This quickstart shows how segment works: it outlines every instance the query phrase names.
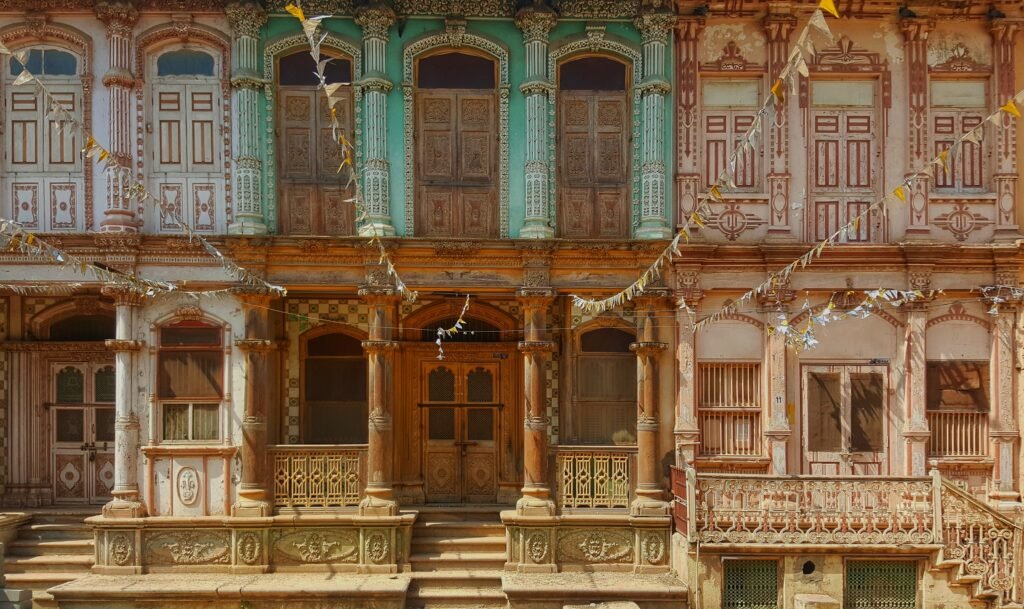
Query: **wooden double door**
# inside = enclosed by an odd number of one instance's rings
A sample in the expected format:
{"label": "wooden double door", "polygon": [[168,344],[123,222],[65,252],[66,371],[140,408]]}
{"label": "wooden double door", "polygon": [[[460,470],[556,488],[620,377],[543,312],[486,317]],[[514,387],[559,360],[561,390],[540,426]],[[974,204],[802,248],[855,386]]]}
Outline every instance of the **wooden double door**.
{"label": "wooden double door", "polygon": [[885,366],[826,365],[805,367],[803,377],[804,392],[803,431],[804,470],[813,475],[884,475],[886,471],[888,405],[887,370]]}
{"label": "wooden double door", "polygon": [[114,482],[114,432],[115,422],[114,391],[114,369],[112,364],[80,363],[59,363],[52,367],[51,445],[54,503],[89,504],[105,503],[110,500]]}
{"label": "wooden double door", "polygon": [[422,399],[420,405],[424,443],[424,482],[427,502],[436,503],[493,503],[497,501],[498,485],[498,445],[500,412],[504,405],[500,400],[500,364],[492,362],[470,363],[449,363],[423,362],[421,372]]}

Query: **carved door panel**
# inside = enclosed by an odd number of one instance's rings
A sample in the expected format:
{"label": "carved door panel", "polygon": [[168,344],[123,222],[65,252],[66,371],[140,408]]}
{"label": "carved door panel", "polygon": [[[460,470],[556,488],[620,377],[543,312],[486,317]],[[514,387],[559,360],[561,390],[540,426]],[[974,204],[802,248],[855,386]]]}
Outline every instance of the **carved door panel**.
{"label": "carved door panel", "polygon": [[418,91],[416,105],[416,127],[417,233],[423,236],[453,236],[492,237],[497,235],[496,160],[496,121],[494,96],[490,93],[471,90],[431,90]]}
{"label": "carved door panel", "polygon": [[115,375],[113,365],[108,363],[72,363],[54,364],[51,369],[52,437],[54,500],[58,503],[104,503],[111,498],[114,481],[114,421]]}
{"label": "carved door panel", "polygon": [[881,475],[885,467],[887,404],[886,372],[884,367],[854,366],[815,366],[804,369],[804,458],[810,473],[817,475]]}
{"label": "carved door panel", "polygon": [[[882,145],[873,97],[874,81],[854,81],[846,83],[813,83],[812,86],[828,87],[828,92],[821,95],[820,103],[815,103],[810,118],[812,144],[808,149],[811,187],[813,194],[813,239],[822,240],[866,210],[879,197]],[[864,218],[839,238],[846,242],[876,242],[884,239],[881,215],[873,215]],[[839,87],[844,84],[849,85],[849,92]],[[845,100],[839,100],[834,97],[845,94]]]}
{"label": "carved door panel", "polygon": [[[11,217],[26,227],[44,230],[81,230],[84,225],[83,210],[83,198],[84,180],[81,176],[82,162],[79,152],[81,145],[76,132],[72,130],[61,131],[48,116],[49,108],[42,97],[31,91],[10,87],[5,103],[9,113],[9,134],[5,143],[4,165],[11,195]],[[50,86],[54,98],[72,114],[80,113],[81,95],[76,87],[56,84]]]}
{"label": "carved door panel", "polygon": [[54,407],[53,412],[53,428],[54,432],[53,459],[54,503],[87,503],[89,498],[91,472],[85,448],[87,442],[89,422],[87,418],[88,408],[80,407]]}
{"label": "carved door panel", "polygon": [[624,93],[617,92],[563,91],[559,97],[559,199],[560,217],[559,224],[562,236],[576,238],[612,238],[625,237],[629,235],[628,172],[628,104]]}

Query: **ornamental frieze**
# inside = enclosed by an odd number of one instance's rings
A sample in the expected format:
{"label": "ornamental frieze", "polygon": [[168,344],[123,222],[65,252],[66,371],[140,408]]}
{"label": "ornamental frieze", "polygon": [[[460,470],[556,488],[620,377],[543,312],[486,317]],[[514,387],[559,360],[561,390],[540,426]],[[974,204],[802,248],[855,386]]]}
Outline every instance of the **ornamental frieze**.
{"label": "ornamental frieze", "polygon": [[357,563],[359,556],[359,542],[357,530],[301,529],[286,529],[275,532],[275,539],[272,545],[275,563],[319,564],[344,563]]}
{"label": "ornamental frieze", "polygon": [[230,538],[228,532],[216,530],[205,531],[201,530],[157,532],[145,535],[146,563],[152,565],[210,565],[230,563]]}
{"label": "ornamental frieze", "polygon": [[585,529],[566,529],[559,531],[557,545],[560,562],[574,562],[592,564],[627,563],[633,563],[634,542],[632,532],[625,530],[589,528]]}

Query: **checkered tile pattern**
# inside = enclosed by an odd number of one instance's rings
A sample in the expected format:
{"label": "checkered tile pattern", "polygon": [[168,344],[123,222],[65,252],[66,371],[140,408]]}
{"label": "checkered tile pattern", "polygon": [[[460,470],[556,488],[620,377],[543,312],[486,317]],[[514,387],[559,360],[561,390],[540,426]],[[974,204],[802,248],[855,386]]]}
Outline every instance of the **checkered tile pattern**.
{"label": "checkered tile pattern", "polygon": [[545,370],[545,381],[547,404],[547,415],[550,422],[548,436],[549,443],[558,444],[559,420],[559,362],[556,358],[546,363]]}
{"label": "checkered tile pattern", "polygon": [[[53,305],[58,303],[62,299],[45,297],[26,297],[23,301],[23,320],[26,328],[34,316]],[[6,308],[4,317],[6,320]]]}

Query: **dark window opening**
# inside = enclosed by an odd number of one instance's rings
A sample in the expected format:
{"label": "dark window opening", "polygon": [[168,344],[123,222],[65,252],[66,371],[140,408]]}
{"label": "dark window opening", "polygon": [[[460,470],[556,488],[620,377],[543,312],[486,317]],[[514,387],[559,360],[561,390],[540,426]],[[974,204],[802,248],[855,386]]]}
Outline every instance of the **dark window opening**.
{"label": "dark window opening", "polygon": [[[503,340],[505,332],[490,323],[476,319],[467,319],[462,324],[462,329],[455,333],[443,338],[443,342],[462,342],[466,343],[477,342],[497,342]],[[431,342],[437,340],[437,328],[448,330],[456,324],[458,318],[446,318],[430,324],[430,326],[422,329],[421,340]]]}
{"label": "dark window opening", "polygon": [[418,62],[417,86],[426,89],[493,89],[496,85],[495,62],[485,57],[456,52],[433,55],[423,58]]}
{"label": "dark window opening", "polygon": [[564,63],[559,68],[559,88],[565,90],[616,91],[626,91],[627,67],[625,63],[604,57],[585,57]]}
{"label": "dark window opening", "polygon": [[51,325],[49,332],[49,339],[55,341],[99,341],[115,338],[115,321],[113,317],[102,315],[80,315],[58,321]]}
{"label": "dark window opening", "polygon": [[214,59],[212,55],[198,50],[182,49],[162,54],[157,60],[157,76],[214,76]]}
{"label": "dark window opening", "polygon": [[[308,51],[300,51],[283,57],[279,60],[278,73],[279,85],[284,86],[319,86],[316,64]],[[349,59],[337,57],[329,58],[324,70],[324,78],[327,83],[352,83],[352,65]]]}
{"label": "dark window opening", "polygon": [[630,352],[630,346],[635,340],[634,335],[626,331],[614,328],[602,328],[589,331],[582,335],[581,340],[581,351],[586,352],[626,353]]}
{"label": "dark window opening", "polygon": [[12,56],[10,60],[10,70],[12,76],[17,76],[25,69],[37,76],[73,76],[77,74],[77,58],[69,52],[56,49],[33,49],[29,51],[25,65]]}

